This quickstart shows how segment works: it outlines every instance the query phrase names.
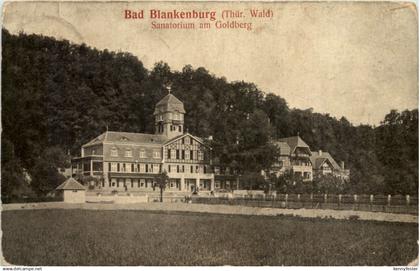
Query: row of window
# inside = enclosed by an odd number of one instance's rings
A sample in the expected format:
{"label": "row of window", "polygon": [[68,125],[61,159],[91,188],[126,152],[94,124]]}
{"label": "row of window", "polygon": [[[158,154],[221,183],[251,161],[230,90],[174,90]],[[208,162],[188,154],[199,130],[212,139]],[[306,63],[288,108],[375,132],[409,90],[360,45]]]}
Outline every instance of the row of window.
{"label": "row of window", "polygon": [[125,163],[120,163],[112,162],[114,163],[109,163],[108,171],[113,172],[125,172],[132,173],[130,172],[149,173],[157,173],[161,172],[161,168],[162,169],[160,164],[145,164]]}
{"label": "row of window", "polygon": [[179,126],[175,125],[170,125],[170,131],[177,131],[178,129],[178,132],[182,132],[182,127],[180,124]]}
{"label": "row of window", "polygon": [[[183,120],[183,115],[179,113],[167,113],[168,115],[168,119],[179,120]],[[156,117],[156,121],[163,121],[163,115],[157,115]]]}
{"label": "row of window", "polygon": [[[109,172],[118,172],[137,173],[135,172],[142,173],[157,173],[161,172],[162,168],[162,164],[153,164],[131,163],[124,163],[110,162],[108,168]],[[184,173],[209,173],[212,171],[205,166],[201,165],[168,165],[167,170],[169,172]]]}
{"label": "row of window", "polygon": [[142,179],[129,179],[131,180],[117,179],[113,178],[109,180],[109,186],[112,187],[124,187],[128,188],[129,187],[133,188],[135,187],[152,188],[156,187],[156,182],[152,180]]}
{"label": "row of window", "polygon": [[[126,149],[124,152],[124,157],[131,158],[133,157],[133,153],[131,149]],[[161,154],[160,150],[153,150],[153,158],[155,159],[159,159],[161,158]],[[111,156],[113,157],[117,157],[119,156],[118,149],[114,147],[114,148],[111,149]],[[139,152],[139,158],[147,158],[147,155],[146,150],[142,149]]]}
{"label": "row of window", "polygon": [[210,173],[211,171],[206,167],[202,165],[194,165],[196,166],[190,165],[168,165],[168,169],[167,167],[168,172],[185,173]]}
{"label": "row of window", "polygon": [[204,160],[204,153],[201,151],[186,150],[172,149],[168,149],[167,152],[166,158],[169,159],[175,159],[180,160],[178,159],[185,160],[200,160],[200,161]]}

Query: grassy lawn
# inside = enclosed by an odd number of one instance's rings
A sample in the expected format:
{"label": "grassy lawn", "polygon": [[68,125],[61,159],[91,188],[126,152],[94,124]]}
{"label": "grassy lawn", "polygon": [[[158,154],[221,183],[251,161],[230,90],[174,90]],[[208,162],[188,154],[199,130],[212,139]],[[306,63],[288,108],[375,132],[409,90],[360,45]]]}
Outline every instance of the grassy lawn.
{"label": "grassy lawn", "polygon": [[405,265],[416,257],[418,250],[417,242],[418,236],[416,224],[310,219],[287,217],[273,217],[183,213],[166,213],[135,211],[122,211],[72,210],[53,209],[51,210],[23,210],[2,212],[3,252],[5,259],[10,263],[20,265]]}

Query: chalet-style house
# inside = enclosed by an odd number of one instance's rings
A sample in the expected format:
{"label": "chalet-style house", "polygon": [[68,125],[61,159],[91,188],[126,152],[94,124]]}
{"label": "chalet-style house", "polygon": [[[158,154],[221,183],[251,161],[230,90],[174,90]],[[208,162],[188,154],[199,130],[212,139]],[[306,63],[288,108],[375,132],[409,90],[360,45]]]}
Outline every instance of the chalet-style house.
{"label": "chalet-style house", "polygon": [[154,190],[154,176],[165,169],[170,179],[167,189],[177,191],[193,191],[197,188],[201,191],[211,191],[215,189],[215,178],[211,166],[210,149],[202,139],[184,131],[184,117],[185,111],[183,103],[170,93],[156,104],[154,113],[155,121],[155,134],[117,132],[107,131],[81,147],[81,157],[72,159],[73,169],[73,175],[78,174],[96,176],[100,181],[100,189],[115,191]]}
{"label": "chalet-style house", "polygon": [[280,156],[278,162],[273,165],[271,172],[279,176],[283,174],[287,171],[290,171],[302,177],[304,181],[312,181],[314,174],[318,174],[325,175],[329,174],[344,179],[349,179],[349,170],[344,169],[344,162],[342,162],[340,167],[328,152],[319,151],[315,152],[311,151],[309,146],[304,142],[300,136],[295,136],[291,137],[283,138],[273,142],[280,150]]}

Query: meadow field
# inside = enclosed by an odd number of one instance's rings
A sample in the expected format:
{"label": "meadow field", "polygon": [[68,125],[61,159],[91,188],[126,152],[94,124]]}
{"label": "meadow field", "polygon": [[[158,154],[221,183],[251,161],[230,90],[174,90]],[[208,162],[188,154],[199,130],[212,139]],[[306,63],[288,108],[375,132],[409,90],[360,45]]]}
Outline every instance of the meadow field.
{"label": "meadow field", "polygon": [[406,265],[418,256],[418,225],[413,223],[372,222],[368,221],[303,218],[283,216],[278,217],[210,214],[114,210],[82,210],[47,209],[43,210],[2,211],[2,224],[3,236],[2,245],[4,257],[9,263],[19,265],[213,265],[393,265]]}

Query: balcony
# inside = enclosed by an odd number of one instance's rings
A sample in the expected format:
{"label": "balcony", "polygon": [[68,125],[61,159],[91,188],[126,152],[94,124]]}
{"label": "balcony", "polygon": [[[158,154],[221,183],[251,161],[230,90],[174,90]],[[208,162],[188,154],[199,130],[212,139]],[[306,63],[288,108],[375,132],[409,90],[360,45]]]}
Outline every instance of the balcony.
{"label": "balcony", "polygon": [[312,166],[310,165],[293,165],[292,168],[293,172],[312,172]]}
{"label": "balcony", "polygon": [[212,179],[214,178],[214,174],[212,173],[207,173],[197,172],[199,173],[193,172],[194,173],[188,172],[168,172],[168,176],[171,178],[178,179],[184,178],[185,179]]}

